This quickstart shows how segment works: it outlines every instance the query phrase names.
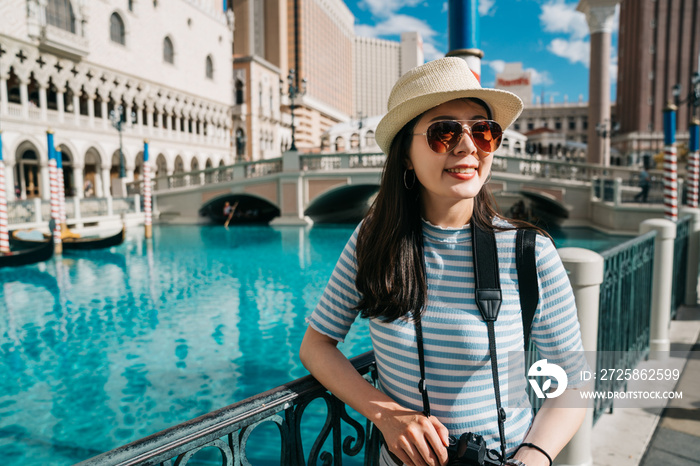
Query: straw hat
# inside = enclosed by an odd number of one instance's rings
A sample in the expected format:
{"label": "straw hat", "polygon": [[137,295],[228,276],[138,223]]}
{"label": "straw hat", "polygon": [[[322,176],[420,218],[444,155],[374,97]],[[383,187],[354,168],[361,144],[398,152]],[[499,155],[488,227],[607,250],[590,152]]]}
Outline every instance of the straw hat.
{"label": "straw hat", "polygon": [[376,129],[375,139],[382,150],[388,154],[393,139],[403,126],[417,116],[434,107],[454,99],[472,97],[480,99],[489,105],[492,115],[492,119],[499,123],[504,130],[518,117],[522,110],[523,104],[520,98],[511,92],[497,89],[483,89],[465,61],[457,57],[447,57],[432,61],[411,70],[401,77],[394,86],[388,99],[388,112],[379,123]]}

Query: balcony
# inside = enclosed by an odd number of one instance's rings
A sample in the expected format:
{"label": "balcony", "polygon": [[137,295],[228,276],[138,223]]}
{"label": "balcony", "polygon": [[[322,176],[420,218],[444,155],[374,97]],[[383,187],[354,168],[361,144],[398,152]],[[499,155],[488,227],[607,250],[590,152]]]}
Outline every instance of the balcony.
{"label": "balcony", "polygon": [[89,52],[88,42],[87,38],[79,36],[75,34],[52,25],[47,25],[42,28],[40,38],[40,49],[73,59],[85,57]]}

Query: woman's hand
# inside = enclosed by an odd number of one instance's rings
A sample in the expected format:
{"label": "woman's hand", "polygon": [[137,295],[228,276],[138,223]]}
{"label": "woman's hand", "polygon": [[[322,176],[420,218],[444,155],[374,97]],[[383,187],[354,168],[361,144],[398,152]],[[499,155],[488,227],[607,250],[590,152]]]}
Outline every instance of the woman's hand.
{"label": "woman's hand", "polygon": [[382,415],[382,419],[377,423],[377,427],[381,430],[389,450],[408,466],[440,466],[445,465],[448,459],[447,449],[449,432],[445,426],[434,416],[428,417],[419,412],[402,408],[393,410]]}

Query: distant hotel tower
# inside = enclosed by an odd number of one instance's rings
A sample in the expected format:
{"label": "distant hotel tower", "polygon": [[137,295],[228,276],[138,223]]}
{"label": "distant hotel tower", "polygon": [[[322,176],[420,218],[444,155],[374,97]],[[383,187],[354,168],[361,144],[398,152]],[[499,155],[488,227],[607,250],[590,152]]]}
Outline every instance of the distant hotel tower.
{"label": "distant hotel tower", "polygon": [[[678,0],[623,0],[621,4],[618,51],[619,63],[617,94],[617,104],[621,134],[613,138],[613,145],[629,156],[631,162],[639,163],[646,157],[652,156],[663,149],[663,109],[672,96],[672,90],[675,84],[681,84],[681,101],[686,99],[691,89],[692,75],[698,71],[700,47],[700,1]],[[677,118],[678,139],[681,144],[687,142],[690,103],[683,103],[679,106]]]}

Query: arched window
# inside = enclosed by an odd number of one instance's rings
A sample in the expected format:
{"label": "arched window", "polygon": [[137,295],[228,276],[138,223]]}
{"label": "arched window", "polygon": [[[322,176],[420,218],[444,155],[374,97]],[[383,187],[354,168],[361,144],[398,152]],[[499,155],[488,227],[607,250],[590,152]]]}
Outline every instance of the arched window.
{"label": "arched window", "polygon": [[163,43],[163,58],[165,62],[173,64],[174,62],[174,51],[172,42],[169,37],[165,37]]}
{"label": "arched window", "polygon": [[236,82],[235,86],[236,90],[236,104],[239,105],[245,103],[244,90],[244,85],[243,83],[239,78]]}
{"label": "arched window", "polygon": [[120,16],[116,12],[112,14],[110,20],[110,37],[112,41],[120,44],[125,46],[125,28],[124,23]]}
{"label": "arched window", "polygon": [[128,0],[128,7],[129,11],[133,12],[133,0]]}
{"label": "arched window", "polygon": [[370,129],[365,135],[365,144],[367,147],[371,147],[376,145],[375,136],[374,132]]}
{"label": "arched window", "polygon": [[49,0],[48,4],[46,7],[46,20],[48,24],[72,33],[75,34],[75,17],[70,0]]}
{"label": "arched window", "polygon": [[211,55],[206,56],[205,70],[206,78],[214,80],[213,79],[214,69],[213,65],[213,61]]}

